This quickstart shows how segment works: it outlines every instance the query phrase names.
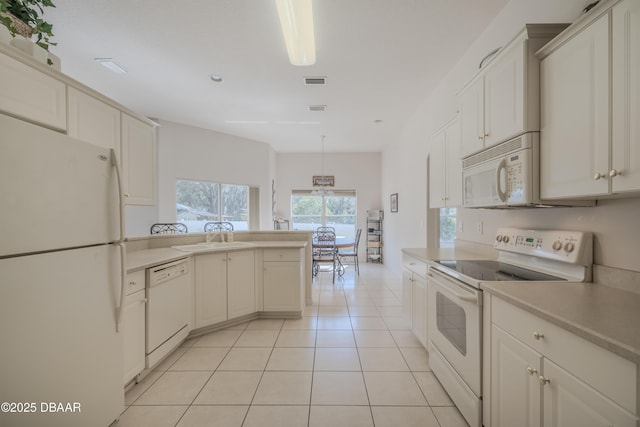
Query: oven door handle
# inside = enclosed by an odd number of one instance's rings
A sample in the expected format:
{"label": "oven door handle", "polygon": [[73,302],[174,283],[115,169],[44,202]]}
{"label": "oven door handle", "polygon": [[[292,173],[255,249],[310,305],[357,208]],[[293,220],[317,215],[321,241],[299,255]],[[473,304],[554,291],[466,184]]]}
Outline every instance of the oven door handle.
{"label": "oven door handle", "polygon": [[[476,293],[472,291],[468,291],[466,295],[459,292],[451,286],[448,286],[439,281],[436,281],[437,284],[461,300],[478,304],[478,297]],[[437,273],[437,276],[447,281],[452,281],[456,279],[448,277],[438,271],[434,269],[430,269],[427,275],[435,280],[436,278],[433,273]],[[458,285],[461,286],[467,286],[465,285]]]}

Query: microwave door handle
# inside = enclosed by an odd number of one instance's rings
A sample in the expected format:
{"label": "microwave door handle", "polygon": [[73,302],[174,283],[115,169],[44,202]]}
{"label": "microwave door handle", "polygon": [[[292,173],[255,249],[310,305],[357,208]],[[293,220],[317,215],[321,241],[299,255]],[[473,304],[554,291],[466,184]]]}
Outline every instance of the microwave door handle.
{"label": "microwave door handle", "polygon": [[506,190],[505,188],[504,192],[501,186],[501,173],[504,169],[506,175],[506,159],[503,158],[500,162],[497,168],[496,175],[496,187],[498,195],[498,196],[503,203],[507,201],[507,195]]}

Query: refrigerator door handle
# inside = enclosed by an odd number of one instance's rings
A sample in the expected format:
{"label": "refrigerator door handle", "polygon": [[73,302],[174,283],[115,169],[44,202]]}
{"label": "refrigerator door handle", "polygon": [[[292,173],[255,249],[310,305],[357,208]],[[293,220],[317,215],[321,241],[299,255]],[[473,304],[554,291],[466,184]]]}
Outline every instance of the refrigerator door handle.
{"label": "refrigerator door handle", "polygon": [[[111,155],[111,162],[115,169],[116,173],[118,188],[118,194],[119,216],[119,223],[120,231],[119,242],[123,242],[125,237],[124,216],[124,195],[122,177],[121,170],[117,158],[116,151],[112,148],[110,149]],[[123,270],[125,267],[123,263]]]}
{"label": "refrigerator door handle", "polygon": [[126,246],[124,242],[118,242],[117,245],[120,249],[120,261],[121,265],[120,272],[120,287],[119,304],[116,310],[116,332],[119,332],[122,314],[124,305],[125,295],[126,271]]}

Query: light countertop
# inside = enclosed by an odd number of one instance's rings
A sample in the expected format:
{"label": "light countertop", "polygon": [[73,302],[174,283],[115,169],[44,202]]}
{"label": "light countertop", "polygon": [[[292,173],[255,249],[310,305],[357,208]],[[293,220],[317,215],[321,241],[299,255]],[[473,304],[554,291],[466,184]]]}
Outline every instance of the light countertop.
{"label": "light countertop", "polygon": [[[511,303],[541,318],[559,326],[581,337],[632,361],[640,364],[640,294],[594,283],[522,282],[482,282],[481,286],[484,291]],[[426,262],[441,259],[461,260],[480,259],[496,259],[490,251],[478,251],[456,248],[407,248],[401,250],[405,254]]]}
{"label": "light countertop", "polygon": [[483,290],[530,312],[535,315],[636,363],[640,363],[640,295],[592,283],[499,282],[482,282]]}
{"label": "light countertop", "polygon": [[[129,273],[180,259],[190,257],[196,253],[176,249],[169,247],[163,248],[145,249],[129,252],[127,255],[127,272]],[[252,246],[245,247],[240,249],[269,248],[303,248],[307,246],[307,241],[251,241]],[[224,252],[229,250],[229,248],[220,247],[204,251],[197,252],[197,254],[201,254],[213,252]],[[236,248],[232,250],[238,250],[241,248]]]}

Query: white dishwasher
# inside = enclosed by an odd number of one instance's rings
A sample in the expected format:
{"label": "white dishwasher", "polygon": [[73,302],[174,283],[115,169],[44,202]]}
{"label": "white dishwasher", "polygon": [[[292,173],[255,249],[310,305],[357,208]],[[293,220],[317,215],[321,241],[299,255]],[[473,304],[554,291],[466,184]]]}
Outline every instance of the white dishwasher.
{"label": "white dishwasher", "polygon": [[183,259],[147,269],[147,297],[148,301],[146,307],[146,368],[152,368],[185,339],[189,332],[189,327],[191,316],[191,259]]}

